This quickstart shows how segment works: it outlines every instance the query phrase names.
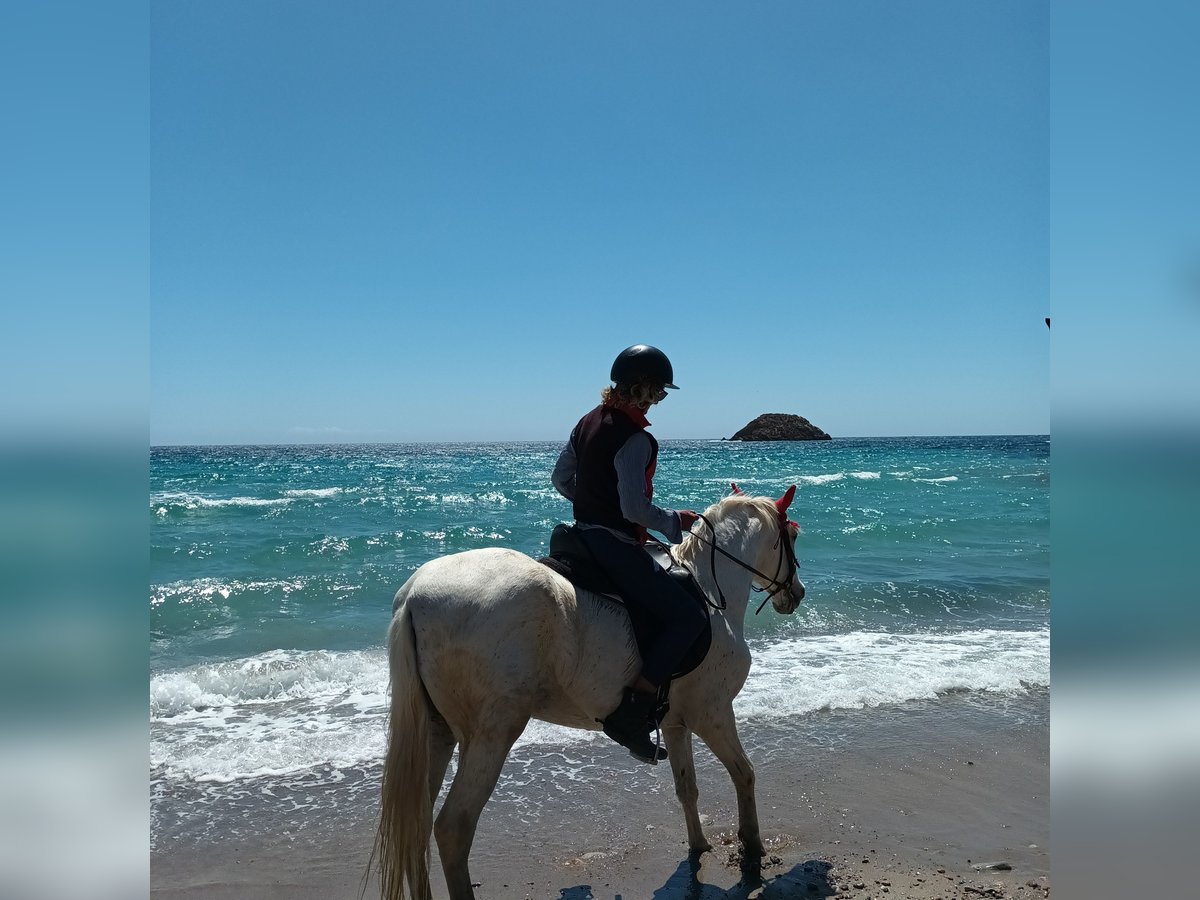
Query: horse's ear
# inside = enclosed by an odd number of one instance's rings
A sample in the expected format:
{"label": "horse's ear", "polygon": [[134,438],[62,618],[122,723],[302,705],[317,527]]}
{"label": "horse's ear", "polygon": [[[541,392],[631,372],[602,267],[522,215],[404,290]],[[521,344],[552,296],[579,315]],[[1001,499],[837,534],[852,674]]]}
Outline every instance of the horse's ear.
{"label": "horse's ear", "polygon": [[780,517],[784,517],[789,506],[794,498],[796,491],[796,485],[792,485],[778,501],[774,502],[779,513]]}
{"label": "horse's ear", "polygon": [[734,495],[739,495],[743,493],[736,483],[731,483],[732,490]]}

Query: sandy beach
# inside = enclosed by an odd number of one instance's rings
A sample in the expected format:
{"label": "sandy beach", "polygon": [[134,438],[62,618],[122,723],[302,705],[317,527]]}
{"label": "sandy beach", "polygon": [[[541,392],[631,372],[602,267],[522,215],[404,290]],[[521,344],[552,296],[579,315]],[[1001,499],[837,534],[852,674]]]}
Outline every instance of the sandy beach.
{"label": "sandy beach", "polygon": [[[559,898],[563,900],[716,900],[720,898],[1016,898],[1049,896],[1048,696],[983,703],[955,696],[888,709],[824,712],[787,723],[742,724],[743,741],[756,765],[760,820],[769,852],[758,875],[742,872],[736,850],[735,798],[726,774],[702,744],[696,745],[700,808],[713,851],[691,860],[668,768],[640,766],[597,743],[602,762],[586,779],[564,780],[554,751],[517,751],[481,820],[471,861],[479,898]],[[230,825],[226,836],[189,840],[184,827],[162,837],[151,856],[152,896],[159,898],[358,898],[372,838],[377,773],[367,772],[360,785],[330,789],[351,802],[329,804],[303,797],[315,810],[305,828],[284,827],[247,838],[243,827]],[[265,826],[282,812],[271,801],[238,811],[239,820]],[[446,897],[435,848],[433,896]],[[365,896],[376,895],[372,880]]]}

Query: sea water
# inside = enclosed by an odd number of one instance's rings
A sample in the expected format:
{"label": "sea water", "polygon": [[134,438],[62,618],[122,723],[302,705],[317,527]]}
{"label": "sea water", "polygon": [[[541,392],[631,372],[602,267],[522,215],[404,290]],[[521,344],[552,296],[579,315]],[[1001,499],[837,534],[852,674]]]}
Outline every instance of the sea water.
{"label": "sea water", "polygon": [[[341,804],[374,802],[384,748],[388,682],[384,644],[394,593],[428,559],[476,547],[500,546],[541,557],[554,523],[570,519],[570,506],[549,484],[560,445],[548,442],[408,445],[154,448],[151,453],[150,736],[153,841],[156,847],[204,834],[239,834],[260,827],[262,803],[273,805],[300,830]],[[796,547],[807,598],[794,615],[780,616],[756,594],[746,618],[754,667],[734,706],[739,719],[775,734],[794,726],[814,736],[846,709],[881,716],[909,704],[1020,703],[1044,698],[1049,685],[1049,504],[1050,442],[1046,436],[832,440],[800,443],[663,441],[654,496],[661,506],[702,510],[738,485],[748,493],[779,497],[791,483],[799,486],[789,516],[804,528]],[[519,741],[497,792],[536,811],[536,798],[522,795],[526,768],[547,765],[559,780],[600,779],[623,752],[600,735],[533,722]]]}

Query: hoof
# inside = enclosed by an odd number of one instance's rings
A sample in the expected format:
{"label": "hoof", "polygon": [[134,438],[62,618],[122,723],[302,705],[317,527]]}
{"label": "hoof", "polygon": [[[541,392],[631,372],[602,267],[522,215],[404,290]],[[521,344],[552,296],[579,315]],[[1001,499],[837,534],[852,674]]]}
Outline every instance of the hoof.
{"label": "hoof", "polygon": [[741,850],[744,859],[758,860],[766,856],[765,848],[760,838],[756,838],[751,841],[747,841],[739,835],[738,844]]}

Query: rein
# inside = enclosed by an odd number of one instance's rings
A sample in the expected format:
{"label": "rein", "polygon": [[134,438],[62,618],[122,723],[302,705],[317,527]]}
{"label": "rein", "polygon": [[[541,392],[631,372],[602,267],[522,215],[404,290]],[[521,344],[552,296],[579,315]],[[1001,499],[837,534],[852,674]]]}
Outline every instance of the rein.
{"label": "rein", "polygon": [[713,582],[717,589],[720,600],[720,605],[709,603],[714,609],[722,611],[726,609],[727,602],[716,576],[715,563],[716,554],[719,553],[742,568],[754,574],[767,583],[767,587],[760,587],[752,584],[752,590],[759,593],[770,591],[754,613],[758,615],[775,594],[788,587],[798,569],[798,563],[790,541],[785,539],[786,521],[781,523],[774,547],[779,548],[781,562],[786,558],[790,570],[785,580],[781,581],[762,572],[751,566],[719,546],[715,540],[715,527],[705,515],[699,513],[698,518],[704,522],[713,534],[713,541],[700,534],[693,535],[708,544],[710,548],[710,565]]}

